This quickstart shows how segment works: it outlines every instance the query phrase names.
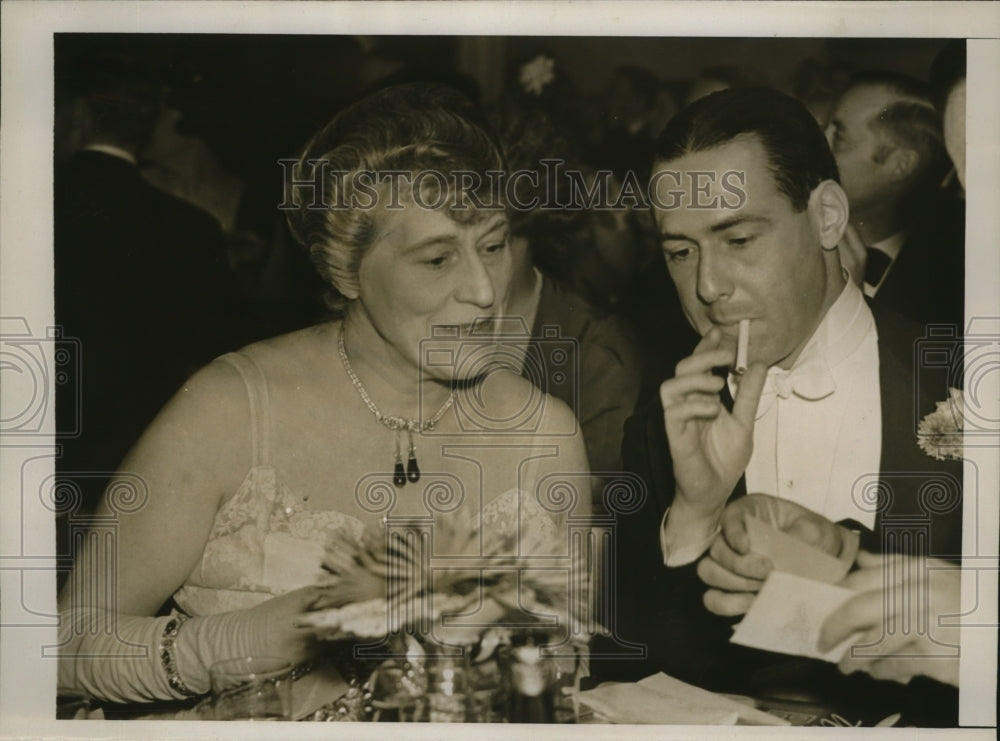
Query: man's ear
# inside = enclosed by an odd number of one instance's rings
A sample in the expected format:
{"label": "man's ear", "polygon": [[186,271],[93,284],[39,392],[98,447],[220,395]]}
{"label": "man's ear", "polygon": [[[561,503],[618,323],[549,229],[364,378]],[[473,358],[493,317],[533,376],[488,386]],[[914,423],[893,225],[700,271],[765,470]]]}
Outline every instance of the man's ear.
{"label": "man's ear", "polygon": [[847,196],[839,184],[833,180],[825,180],[816,187],[810,195],[808,207],[810,218],[820,238],[821,244],[825,250],[832,250],[837,248],[843,236],[849,221],[849,206]]}

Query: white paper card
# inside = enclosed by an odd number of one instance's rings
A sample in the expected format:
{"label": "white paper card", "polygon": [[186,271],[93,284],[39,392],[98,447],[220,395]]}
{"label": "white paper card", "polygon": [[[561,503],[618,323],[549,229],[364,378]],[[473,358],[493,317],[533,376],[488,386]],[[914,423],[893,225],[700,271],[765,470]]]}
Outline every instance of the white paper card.
{"label": "white paper card", "polygon": [[744,618],[736,627],[730,641],[741,645],[781,653],[804,656],[838,663],[856,637],[852,636],[830,651],[822,654],[817,648],[821,628],[827,617],[854,595],[854,591],[774,570],[768,577]]}

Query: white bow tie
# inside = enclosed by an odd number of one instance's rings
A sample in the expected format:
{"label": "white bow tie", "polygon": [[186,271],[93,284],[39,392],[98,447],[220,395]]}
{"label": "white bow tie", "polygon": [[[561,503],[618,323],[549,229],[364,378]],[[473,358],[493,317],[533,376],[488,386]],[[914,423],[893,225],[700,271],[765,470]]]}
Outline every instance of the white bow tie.
{"label": "white bow tie", "polygon": [[832,394],[836,389],[834,378],[824,358],[815,357],[787,371],[775,368],[769,369],[756,415],[757,420],[766,413],[777,398],[787,399],[794,394],[800,398],[809,401],[820,400]]}

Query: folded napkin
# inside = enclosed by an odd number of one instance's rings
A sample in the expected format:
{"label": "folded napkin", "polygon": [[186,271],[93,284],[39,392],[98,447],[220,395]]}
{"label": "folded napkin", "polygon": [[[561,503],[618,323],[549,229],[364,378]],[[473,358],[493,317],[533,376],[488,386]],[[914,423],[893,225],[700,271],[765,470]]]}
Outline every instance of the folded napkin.
{"label": "folded napkin", "polygon": [[689,684],[661,672],[641,680],[638,684],[644,687],[677,700],[689,702],[693,705],[727,711],[736,712],[740,725],[791,725],[788,721],[749,705]]}
{"label": "folded napkin", "polygon": [[749,705],[686,683],[661,672],[634,683],[605,683],[594,689],[577,693],[577,699],[612,723],[645,724],[754,725],[791,725],[788,721]]}
{"label": "folded napkin", "polygon": [[626,724],[697,725],[735,725],[739,714],[734,710],[714,708],[671,697],[655,690],[634,683],[607,683],[577,694],[578,700],[598,713],[610,722]]}

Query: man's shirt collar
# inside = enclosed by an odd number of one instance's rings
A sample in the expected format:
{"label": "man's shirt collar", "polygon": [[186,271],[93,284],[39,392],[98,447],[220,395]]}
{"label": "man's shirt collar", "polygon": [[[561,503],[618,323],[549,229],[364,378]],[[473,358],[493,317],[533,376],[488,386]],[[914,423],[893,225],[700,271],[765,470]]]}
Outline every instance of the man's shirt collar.
{"label": "man's shirt collar", "polygon": [[[776,397],[787,398],[793,394],[807,400],[823,399],[836,391],[836,383],[831,369],[843,362],[859,347],[870,330],[873,320],[860,289],[849,279],[839,297],[830,307],[791,368],[786,370],[773,365],[768,371],[768,376],[757,412],[758,419],[764,415]],[[735,379],[730,377],[731,391]]]}

